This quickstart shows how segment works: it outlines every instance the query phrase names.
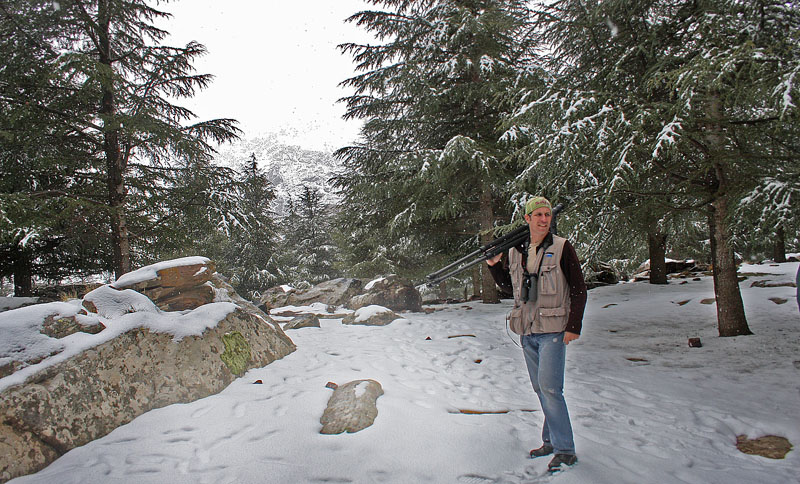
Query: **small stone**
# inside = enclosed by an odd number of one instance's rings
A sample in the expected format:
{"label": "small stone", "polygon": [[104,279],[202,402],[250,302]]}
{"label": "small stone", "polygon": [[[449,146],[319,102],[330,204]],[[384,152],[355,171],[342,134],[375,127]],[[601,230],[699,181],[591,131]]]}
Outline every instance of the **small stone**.
{"label": "small stone", "polygon": [[773,459],[783,459],[786,455],[793,447],[787,438],[778,436],[769,435],[754,439],[750,439],[745,435],[737,435],[737,447],[741,452],[752,455],[757,455]]}
{"label": "small stone", "polygon": [[697,348],[702,347],[701,339],[699,338],[689,338],[688,343],[689,347]]}

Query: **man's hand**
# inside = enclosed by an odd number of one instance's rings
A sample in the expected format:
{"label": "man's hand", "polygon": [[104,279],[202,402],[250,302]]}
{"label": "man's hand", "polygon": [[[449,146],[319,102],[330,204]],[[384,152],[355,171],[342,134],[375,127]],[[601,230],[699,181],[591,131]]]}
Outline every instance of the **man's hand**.
{"label": "man's hand", "polygon": [[493,266],[499,262],[501,260],[503,253],[501,253],[489,259],[487,259],[487,263],[489,266]]}
{"label": "man's hand", "polygon": [[580,336],[581,335],[575,333],[569,332],[565,332],[564,334],[564,338],[563,340],[565,345],[567,345],[572,341],[577,340]]}

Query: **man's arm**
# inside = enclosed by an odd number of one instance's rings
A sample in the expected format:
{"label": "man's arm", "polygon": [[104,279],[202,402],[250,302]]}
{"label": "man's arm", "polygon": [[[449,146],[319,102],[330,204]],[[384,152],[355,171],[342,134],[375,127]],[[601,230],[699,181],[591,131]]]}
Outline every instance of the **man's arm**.
{"label": "man's arm", "polygon": [[573,247],[568,240],[565,244],[561,260],[561,268],[567,280],[570,289],[570,308],[566,331],[575,335],[580,335],[582,327],[582,323],[587,297],[587,291],[581,267],[577,255]]}
{"label": "man's arm", "polygon": [[512,281],[508,267],[502,262],[503,254],[500,254],[486,261],[489,266],[489,270],[497,285],[506,293],[513,294],[513,290]]}

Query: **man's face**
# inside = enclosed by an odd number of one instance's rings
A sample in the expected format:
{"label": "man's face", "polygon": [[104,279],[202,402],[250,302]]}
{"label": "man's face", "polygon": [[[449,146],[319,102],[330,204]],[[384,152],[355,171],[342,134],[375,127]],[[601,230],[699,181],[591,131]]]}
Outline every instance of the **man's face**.
{"label": "man's face", "polygon": [[549,230],[552,218],[552,213],[550,209],[546,207],[541,207],[524,217],[530,228],[534,238],[544,238]]}

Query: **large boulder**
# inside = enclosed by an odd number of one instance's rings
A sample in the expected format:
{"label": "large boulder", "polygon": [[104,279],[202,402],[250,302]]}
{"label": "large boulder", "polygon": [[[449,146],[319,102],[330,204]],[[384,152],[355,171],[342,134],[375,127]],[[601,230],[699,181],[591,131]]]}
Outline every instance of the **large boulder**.
{"label": "large boulder", "polygon": [[365,293],[352,297],[346,306],[351,309],[357,309],[372,305],[382,306],[397,311],[403,311],[422,312],[422,298],[419,292],[410,281],[404,279],[396,275],[390,275],[370,282],[364,288]]}
{"label": "large boulder", "polygon": [[[166,313],[156,309],[153,301],[132,290],[105,286],[88,295],[83,308],[94,308],[97,312],[77,316],[78,325],[68,319],[43,321],[44,330],[56,337],[79,331],[90,332],[100,330],[95,336],[101,338],[122,321],[156,321],[148,326],[135,326],[90,348],[35,372],[22,383],[4,387],[0,397],[0,482],[38,471],[69,450],[97,439],[149,410],[177,403],[185,403],[216,394],[249,369],[261,367],[294,351],[294,344],[271,318],[243,299],[217,274],[195,279],[201,285],[209,287],[216,296],[215,302],[188,312]],[[178,327],[179,336],[160,326],[164,321],[193,323],[201,329],[192,334]],[[85,327],[82,323],[93,318],[109,326]],[[130,302],[127,314],[120,302]],[[142,291],[154,287],[138,286]]]}
{"label": "large boulder", "polygon": [[270,288],[263,292],[259,300],[259,308],[268,313],[272,309],[287,306],[289,305],[289,299],[292,293],[298,291],[294,288],[287,285],[283,285]]}
{"label": "large boulder", "polygon": [[321,326],[319,317],[315,314],[304,314],[295,317],[283,326],[284,331],[312,327],[316,328],[320,328]]}
{"label": "large boulder", "polygon": [[188,257],[153,265],[125,274],[110,286],[116,289],[132,289],[146,296],[151,300],[161,309],[167,311],[177,311],[195,308],[213,301],[215,294],[212,286],[208,283],[215,272],[214,263],[208,259],[201,257]]}
{"label": "large boulder", "polygon": [[[693,260],[681,260],[665,259],[665,269],[667,274],[678,274],[672,277],[692,277],[697,273],[703,273],[709,271],[711,268],[709,264],[704,263]],[[648,280],[650,276],[650,261],[649,259],[639,265],[632,275],[632,279],[636,281]]]}
{"label": "large boulder", "polygon": [[307,289],[299,289],[282,286],[267,290],[260,300],[263,307],[267,310],[284,306],[305,306],[316,302],[332,306],[340,306],[345,304],[355,295],[359,294],[363,287],[363,283],[360,279],[346,278],[338,278],[323,282]]}
{"label": "large boulder", "polygon": [[376,305],[371,305],[358,309],[354,312],[345,316],[342,320],[342,324],[347,325],[384,326],[400,318],[400,317],[390,309]]}
{"label": "large boulder", "polygon": [[584,273],[587,289],[592,289],[598,287],[617,284],[621,279],[620,275],[612,265],[602,262],[596,262],[589,265],[589,266]]}

